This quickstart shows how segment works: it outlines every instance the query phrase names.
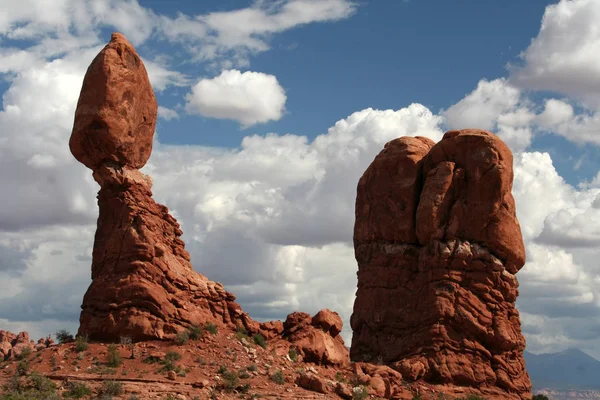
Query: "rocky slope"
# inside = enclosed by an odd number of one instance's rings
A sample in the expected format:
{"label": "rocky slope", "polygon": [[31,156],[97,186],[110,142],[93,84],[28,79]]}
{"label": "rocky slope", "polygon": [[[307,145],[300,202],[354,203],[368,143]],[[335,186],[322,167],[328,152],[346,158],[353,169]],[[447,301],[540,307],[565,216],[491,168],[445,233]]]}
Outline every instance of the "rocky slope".
{"label": "rocky slope", "polygon": [[351,321],[353,332],[351,355],[353,361],[377,361],[392,365],[407,379],[478,388],[484,395],[518,399],[531,398],[531,386],[523,358],[525,344],[515,303],[518,294],[516,273],[524,264],[525,252],[511,192],[513,176],[511,152],[503,142],[492,133],[479,130],[448,131],[439,143],[420,137],[403,137],[389,142],[360,179],[357,191],[354,239],[356,257],[359,267],[357,296]]}

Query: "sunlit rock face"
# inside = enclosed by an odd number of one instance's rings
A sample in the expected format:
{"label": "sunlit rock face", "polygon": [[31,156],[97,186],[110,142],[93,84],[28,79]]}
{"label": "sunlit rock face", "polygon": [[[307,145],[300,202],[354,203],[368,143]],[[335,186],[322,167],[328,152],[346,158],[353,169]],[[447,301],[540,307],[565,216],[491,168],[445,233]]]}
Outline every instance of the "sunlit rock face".
{"label": "sunlit rock face", "polygon": [[400,372],[405,379],[472,387],[496,398],[531,399],[531,383],[525,368],[523,353],[525,343],[515,302],[518,295],[518,283],[515,275],[525,263],[525,252],[512,194],[513,160],[511,151],[498,137],[487,131],[469,129],[447,132],[439,143],[420,137],[404,137],[388,142],[360,179],[357,191],[354,238],[355,254],[358,265],[358,289],[351,322],[353,333],[350,359],[357,361],[384,362]]}

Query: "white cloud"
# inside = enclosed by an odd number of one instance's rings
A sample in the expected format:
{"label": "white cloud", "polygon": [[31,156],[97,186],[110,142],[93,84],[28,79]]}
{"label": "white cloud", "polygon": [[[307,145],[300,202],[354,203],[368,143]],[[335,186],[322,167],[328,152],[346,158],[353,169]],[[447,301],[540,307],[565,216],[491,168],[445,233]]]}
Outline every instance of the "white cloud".
{"label": "white cloud", "polygon": [[593,107],[600,106],[600,59],[596,54],[600,54],[600,32],[597,28],[597,22],[600,18],[600,3],[596,0],[561,0],[558,4],[548,5],[545,11],[538,36],[532,40],[531,44],[521,55],[524,65],[520,66],[510,66],[512,81],[520,86],[538,90],[555,91],[572,96],[587,103]]}
{"label": "white cloud", "polygon": [[560,135],[571,141],[578,143],[588,143],[600,145],[600,111],[584,111],[579,114],[575,114],[572,105],[565,101],[553,99],[546,100],[544,109],[542,113],[536,117],[536,122],[544,129]]}
{"label": "white cloud", "polygon": [[271,35],[311,23],[336,21],[350,17],[356,11],[356,4],[348,0],[286,0],[273,2],[262,0],[256,0],[251,7],[222,12],[214,12],[193,17],[181,14],[174,18],[161,16],[159,22],[160,28],[169,40],[184,43],[197,60],[202,61],[217,59],[223,61],[222,66],[229,69],[234,66],[243,67],[248,65],[250,56],[269,50],[268,40]]}
{"label": "white cloud", "polygon": [[458,102],[443,112],[447,126],[451,129],[477,128],[488,130],[494,130],[499,137],[504,140],[513,151],[520,151],[525,149],[530,145],[532,137],[531,122],[536,116],[529,109],[528,102],[523,99],[520,90],[510,85],[504,77],[493,81],[481,80],[473,91]]}
{"label": "white cloud", "polygon": [[158,106],[158,117],[168,121],[169,120],[173,119],[177,119],[179,116],[176,110],[161,106]]}
{"label": "white cloud", "polygon": [[284,90],[280,85],[275,76],[258,72],[247,71],[242,73],[238,70],[225,70],[219,75],[211,79],[202,79],[192,88],[192,92],[186,96],[187,101],[186,108],[188,112],[201,114],[206,117],[237,120],[245,127],[274,120],[278,120],[282,117],[285,110],[286,95]]}

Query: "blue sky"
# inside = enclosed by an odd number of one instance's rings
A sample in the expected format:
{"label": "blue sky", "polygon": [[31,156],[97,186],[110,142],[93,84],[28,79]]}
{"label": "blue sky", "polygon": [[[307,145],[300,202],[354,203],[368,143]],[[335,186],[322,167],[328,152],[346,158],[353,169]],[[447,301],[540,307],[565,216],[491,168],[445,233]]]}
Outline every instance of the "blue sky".
{"label": "blue sky", "polygon": [[34,337],[63,328],[76,329],[81,299],[90,281],[91,249],[98,212],[95,198],[98,188],[89,171],[72,157],[67,146],[78,96],[86,68],[114,31],[121,31],[135,45],[146,66],[160,106],[153,154],[143,171],[153,176],[155,199],[167,205],[182,226],[195,269],[220,282],[237,295],[242,306],[256,319],[283,318],[294,309],[315,312],[324,306],[338,311],[345,322],[344,339],[350,340],[349,323],[356,285],[356,266],[352,244],[356,182],[386,142],[402,135],[423,135],[438,141],[447,129],[474,127],[492,130],[513,149],[515,176],[513,192],[529,261],[518,276],[521,286],[518,304],[528,347],[531,352],[550,352],[576,346],[600,358],[600,273],[597,262],[600,252],[600,62],[600,32],[592,27],[600,18],[600,3],[595,0],[552,1],[314,0],[198,1],[185,0],[13,0],[0,19],[0,186],[0,328],[30,331]]}

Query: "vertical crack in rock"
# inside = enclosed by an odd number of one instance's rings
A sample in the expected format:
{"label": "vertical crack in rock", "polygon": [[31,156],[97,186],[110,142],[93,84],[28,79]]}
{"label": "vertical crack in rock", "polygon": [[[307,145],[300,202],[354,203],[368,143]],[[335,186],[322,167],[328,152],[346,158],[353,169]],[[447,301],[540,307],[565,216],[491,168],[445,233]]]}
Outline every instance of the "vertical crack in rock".
{"label": "vertical crack in rock", "polygon": [[516,399],[531,399],[531,385],[523,357],[525,343],[515,302],[518,295],[518,283],[514,275],[525,263],[525,252],[512,194],[513,170],[512,153],[498,137],[487,131],[471,129],[447,132],[439,143],[418,137],[402,137],[387,143],[358,182],[354,233],[355,255],[359,266],[357,295],[351,320],[353,335],[350,358],[354,361],[371,361],[378,358],[401,373],[405,379],[471,387],[493,397]]}

